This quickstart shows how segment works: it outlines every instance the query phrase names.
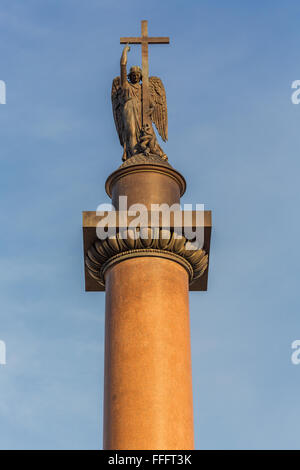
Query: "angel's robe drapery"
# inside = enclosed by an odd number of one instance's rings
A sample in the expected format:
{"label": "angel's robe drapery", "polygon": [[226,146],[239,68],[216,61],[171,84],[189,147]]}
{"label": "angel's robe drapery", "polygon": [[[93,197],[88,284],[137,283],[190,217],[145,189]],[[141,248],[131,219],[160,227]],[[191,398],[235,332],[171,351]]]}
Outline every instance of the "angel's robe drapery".
{"label": "angel's robe drapery", "polygon": [[128,153],[133,154],[134,152],[140,136],[141,127],[142,123],[142,89],[141,84],[138,83],[134,84],[127,82],[125,87],[121,90],[123,105],[123,111],[124,133],[123,138],[126,145],[126,149]]}

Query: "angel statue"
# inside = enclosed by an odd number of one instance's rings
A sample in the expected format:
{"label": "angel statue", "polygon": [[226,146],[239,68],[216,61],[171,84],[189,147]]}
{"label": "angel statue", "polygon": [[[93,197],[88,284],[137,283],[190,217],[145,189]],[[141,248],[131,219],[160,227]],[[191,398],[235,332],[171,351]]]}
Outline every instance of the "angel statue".
{"label": "angel statue", "polygon": [[162,81],[157,77],[149,77],[149,105],[146,111],[147,119],[143,123],[143,115],[145,115],[142,110],[143,104],[143,99],[142,70],[137,66],[131,67],[127,77],[127,54],[130,49],[128,43],[123,50],[120,62],[120,77],[116,77],[113,81],[111,94],[113,113],[116,127],[121,145],[124,149],[122,160],[124,161],[133,156],[138,154],[151,155],[156,155],[167,161],[167,157],[159,145],[152,124],[154,123],[163,141],[167,141],[168,128],[166,96],[164,87]]}

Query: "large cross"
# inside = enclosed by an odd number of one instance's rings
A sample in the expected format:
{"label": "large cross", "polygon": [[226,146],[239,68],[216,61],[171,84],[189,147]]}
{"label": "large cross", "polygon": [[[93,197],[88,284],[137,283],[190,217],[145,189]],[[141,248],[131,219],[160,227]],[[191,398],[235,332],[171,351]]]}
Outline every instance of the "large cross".
{"label": "large cross", "polygon": [[150,121],[151,122],[149,115],[149,74],[148,51],[148,44],[169,44],[169,37],[148,37],[148,22],[145,20],[141,20],[141,37],[120,37],[120,44],[141,44],[142,52],[142,88],[143,92],[142,105],[142,120],[144,125]]}

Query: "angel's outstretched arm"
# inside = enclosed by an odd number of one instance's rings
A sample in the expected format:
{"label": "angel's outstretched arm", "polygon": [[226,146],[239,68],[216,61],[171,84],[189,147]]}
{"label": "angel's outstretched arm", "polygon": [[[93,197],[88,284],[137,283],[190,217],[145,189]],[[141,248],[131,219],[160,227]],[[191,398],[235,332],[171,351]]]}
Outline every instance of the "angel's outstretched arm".
{"label": "angel's outstretched arm", "polygon": [[127,83],[127,54],[130,50],[130,46],[127,44],[126,44],[123,50],[120,62],[120,71],[121,83],[121,87],[125,87]]}

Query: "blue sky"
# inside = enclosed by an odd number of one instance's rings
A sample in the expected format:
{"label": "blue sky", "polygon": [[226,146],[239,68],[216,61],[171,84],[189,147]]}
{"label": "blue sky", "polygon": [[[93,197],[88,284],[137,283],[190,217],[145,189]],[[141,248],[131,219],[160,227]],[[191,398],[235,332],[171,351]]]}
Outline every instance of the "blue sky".
{"label": "blue sky", "polygon": [[[95,210],[98,204],[109,201],[104,190],[105,178],[119,165],[122,152],[113,123],[110,100],[111,80],[118,74],[121,49],[118,37],[140,34],[140,19],[149,19],[149,34],[171,36],[171,46],[152,46],[150,52],[150,73],[162,77],[167,92],[169,119],[169,141],[164,147],[173,166],[185,175],[189,187],[181,202],[202,203],[214,213],[208,292],[190,293],[196,448],[209,449],[299,448],[300,405],[299,401],[300,367],[291,363],[291,342],[300,338],[299,276],[300,272],[299,236],[300,107],[291,103],[291,83],[300,78],[299,51],[299,1],[172,0],[152,1],[66,0],[0,0],[1,59],[0,78],[7,84],[7,105],[0,105],[1,170],[0,175],[1,206],[0,283],[0,337],[7,345],[7,364],[0,367],[0,449],[97,449],[102,447],[103,351],[104,341],[104,294],[84,292],[81,217],[82,210]],[[138,45],[129,52],[129,65],[140,64]]]}

